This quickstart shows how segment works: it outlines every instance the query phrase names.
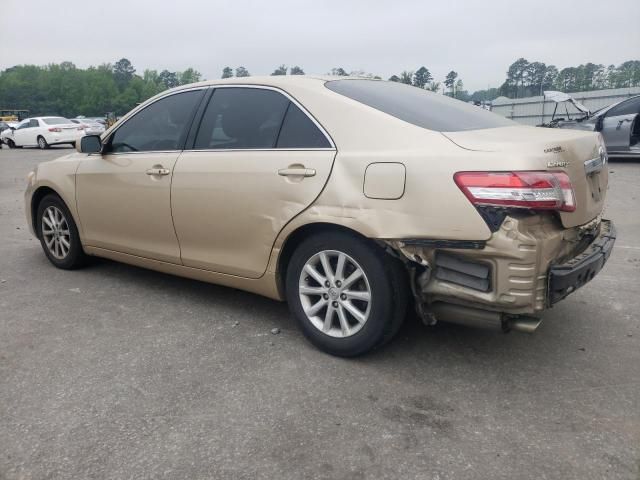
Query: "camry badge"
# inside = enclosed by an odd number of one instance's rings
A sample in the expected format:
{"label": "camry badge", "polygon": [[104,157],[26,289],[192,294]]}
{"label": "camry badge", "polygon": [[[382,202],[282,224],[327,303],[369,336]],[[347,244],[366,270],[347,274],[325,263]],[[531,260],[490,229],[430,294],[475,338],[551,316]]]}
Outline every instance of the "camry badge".
{"label": "camry badge", "polygon": [[568,167],[570,163],[567,161],[550,161],[548,162],[547,163],[547,168],[563,168]]}

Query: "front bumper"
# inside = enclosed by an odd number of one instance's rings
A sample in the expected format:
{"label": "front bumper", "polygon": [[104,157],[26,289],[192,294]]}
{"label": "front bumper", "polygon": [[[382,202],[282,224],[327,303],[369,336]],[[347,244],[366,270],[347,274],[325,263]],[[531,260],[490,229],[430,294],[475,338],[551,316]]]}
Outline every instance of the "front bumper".
{"label": "front bumper", "polygon": [[568,295],[589,282],[601,270],[611,254],[616,238],[616,232],[612,222],[608,220],[602,220],[599,234],[583,252],[562,264],[554,265],[549,269],[547,299],[549,306],[563,299]]}

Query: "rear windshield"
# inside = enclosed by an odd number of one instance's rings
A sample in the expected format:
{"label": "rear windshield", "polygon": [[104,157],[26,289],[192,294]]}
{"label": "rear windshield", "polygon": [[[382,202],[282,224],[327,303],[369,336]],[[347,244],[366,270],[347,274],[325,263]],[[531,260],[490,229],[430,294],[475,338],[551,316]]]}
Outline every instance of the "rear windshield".
{"label": "rear windshield", "polygon": [[358,79],[351,80],[337,80],[326,82],[326,87],[333,91],[410,123],[427,129],[442,132],[451,132],[511,126],[516,125],[515,122],[476,106],[439,94],[405,84],[394,82]]}
{"label": "rear windshield", "polygon": [[46,124],[51,125],[63,124],[67,124],[72,123],[68,119],[61,117],[51,117],[47,118],[42,119]]}

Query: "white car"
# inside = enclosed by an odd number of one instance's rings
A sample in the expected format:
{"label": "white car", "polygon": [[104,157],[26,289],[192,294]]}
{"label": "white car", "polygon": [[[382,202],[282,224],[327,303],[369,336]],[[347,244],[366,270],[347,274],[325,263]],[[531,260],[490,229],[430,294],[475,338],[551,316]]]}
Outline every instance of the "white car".
{"label": "white car", "polygon": [[83,117],[81,118],[77,118],[71,119],[72,122],[80,126],[83,130],[85,135],[98,135],[102,134],[105,130],[105,125],[102,124],[90,118]]}
{"label": "white car", "polygon": [[70,144],[74,146],[80,134],[84,134],[84,129],[70,120],[62,117],[32,117],[22,121],[14,128],[8,129],[2,132],[2,141],[11,148],[22,147],[36,146],[42,149],[48,148],[50,145],[65,144]]}

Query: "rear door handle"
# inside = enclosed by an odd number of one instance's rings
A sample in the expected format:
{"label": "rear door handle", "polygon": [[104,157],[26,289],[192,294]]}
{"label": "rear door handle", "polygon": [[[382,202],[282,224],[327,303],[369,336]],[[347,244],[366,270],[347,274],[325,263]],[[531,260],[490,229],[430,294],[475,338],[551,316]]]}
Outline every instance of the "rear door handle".
{"label": "rear door handle", "polygon": [[147,175],[154,176],[163,176],[168,175],[170,174],[170,170],[163,167],[155,167],[148,169],[146,172]]}
{"label": "rear door handle", "polygon": [[311,177],[316,175],[316,170],[307,168],[287,168],[278,170],[278,174],[281,176],[294,176]]}

